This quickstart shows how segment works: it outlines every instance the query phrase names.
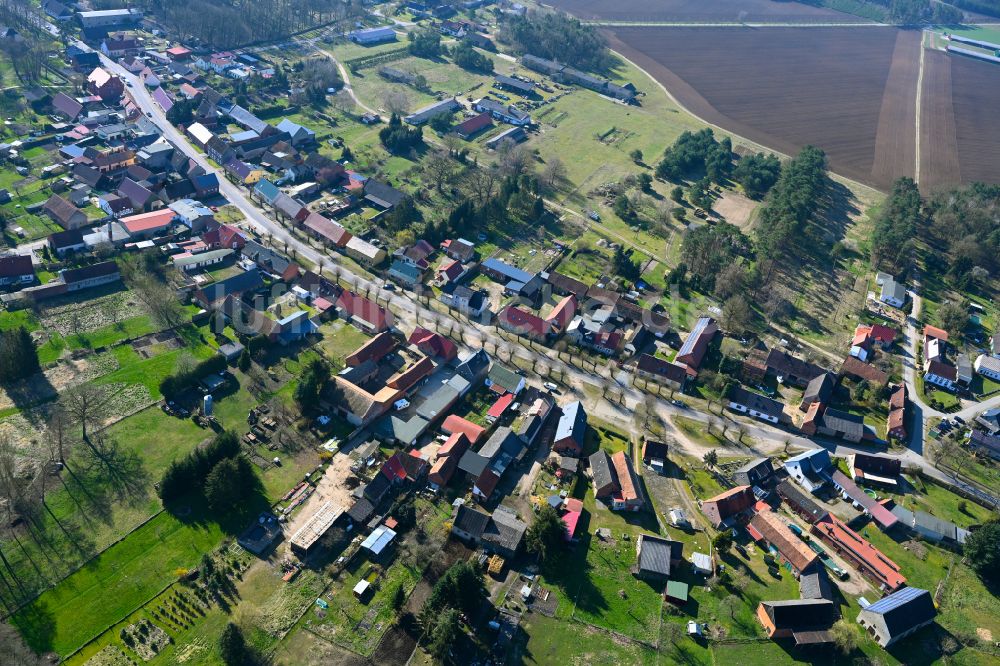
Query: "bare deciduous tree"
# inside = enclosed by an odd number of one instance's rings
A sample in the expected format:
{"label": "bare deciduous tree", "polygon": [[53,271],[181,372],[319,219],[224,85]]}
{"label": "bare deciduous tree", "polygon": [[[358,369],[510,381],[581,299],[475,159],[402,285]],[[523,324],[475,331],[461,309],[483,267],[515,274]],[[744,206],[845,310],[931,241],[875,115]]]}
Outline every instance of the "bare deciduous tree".
{"label": "bare deciduous tree", "polygon": [[411,106],[411,101],[408,94],[403,90],[395,88],[386,91],[382,98],[382,105],[389,113],[401,116],[408,112]]}
{"label": "bare deciduous tree", "polygon": [[67,411],[81,427],[82,437],[92,447],[88,438],[88,425],[92,425],[100,421],[106,413],[110,395],[92,384],[84,383],[70,389],[64,393],[63,400]]}

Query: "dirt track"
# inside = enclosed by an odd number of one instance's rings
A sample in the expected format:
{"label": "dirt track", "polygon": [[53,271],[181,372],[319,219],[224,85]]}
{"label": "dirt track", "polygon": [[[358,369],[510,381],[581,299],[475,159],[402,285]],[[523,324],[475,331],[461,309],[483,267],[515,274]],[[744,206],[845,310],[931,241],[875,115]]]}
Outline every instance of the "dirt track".
{"label": "dirt track", "polygon": [[779,2],[772,0],[655,0],[620,0],[614,3],[603,0],[543,0],[548,4],[588,20],[634,21],[695,22],[737,22],[774,23],[833,21],[840,22],[865,22],[862,18],[827,9],[794,2]]}

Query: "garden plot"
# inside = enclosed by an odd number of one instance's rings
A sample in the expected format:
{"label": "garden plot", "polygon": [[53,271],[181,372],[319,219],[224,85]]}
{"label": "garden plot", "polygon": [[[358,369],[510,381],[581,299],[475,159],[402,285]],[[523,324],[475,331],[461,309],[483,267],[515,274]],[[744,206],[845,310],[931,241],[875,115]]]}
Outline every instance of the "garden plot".
{"label": "garden plot", "polygon": [[131,291],[119,291],[82,302],[75,299],[44,309],[40,317],[43,329],[57,332],[64,336],[90,332],[119,323],[127,319],[148,314],[146,309]]}
{"label": "garden plot", "polygon": [[160,333],[147,335],[137,339],[132,342],[132,346],[141,359],[147,359],[160,354],[161,352],[182,348],[183,342],[179,336],[173,331],[165,331]]}
{"label": "garden plot", "polygon": [[21,406],[29,406],[53,399],[60,393],[72,387],[101,377],[119,369],[119,362],[110,352],[92,355],[79,359],[68,360],[23,381],[0,389],[0,412]]}
{"label": "garden plot", "polygon": [[86,666],[132,666],[134,662],[116,646],[112,645],[108,645],[86,662]]}
{"label": "garden plot", "polygon": [[124,643],[130,647],[145,661],[149,661],[158,655],[166,645],[170,643],[170,638],[164,630],[146,620],[141,621],[124,628],[120,631],[120,636]]}

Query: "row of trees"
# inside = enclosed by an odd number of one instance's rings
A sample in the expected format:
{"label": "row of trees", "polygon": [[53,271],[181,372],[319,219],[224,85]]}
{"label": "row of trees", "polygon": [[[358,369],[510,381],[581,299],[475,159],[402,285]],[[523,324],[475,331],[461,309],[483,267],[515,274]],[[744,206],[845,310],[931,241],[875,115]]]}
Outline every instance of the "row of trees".
{"label": "row of trees", "polygon": [[905,177],[897,180],[875,216],[871,248],[871,260],[874,268],[896,274],[905,269],[912,255],[918,231],[924,226],[921,197],[916,184],[911,178]]}
{"label": "row of trees", "polygon": [[820,208],[829,182],[826,155],[821,149],[811,146],[807,146],[784,167],[777,182],[770,192],[765,206],[761,209],[759,222],[756,226],[756,247],[758,261],[768,267],[765,273],[769,276],[773,267],[795,247],[798,236]]}
{"label": "row of trees", "polygon": [[182,41],[198,42],[214,47],[230,47],[259,42],[272,41],[318,25],[331,24],[338,33],[352,29],[354,22],[365,15],[364,3],[359,0],[256,0],[250,3],[237,0],[140,0],[131,4],[154,16]]}
{"label": "row of trees", "polygon": [[475,72],[487,74],[493,72],[494,66],[492,59],[476,50],[468,41],[462,41],[453,48],[451,52],[452,58],[456,65],[464,69]]}
{"label": "row of trees", "polygon": [[502,24],[498,39],[512,46],[516,52],[554,60],[582,69],[592,71],[605,71],[611,66],[614,60],[603,37],[595,27],[583,24],[578,20],[561,13],[532,13],[522,17],[512,16]]}
{"label": "row of trees", "polygon": [[40,366],[36,348],[30,334],[24,326],[0,332],[0,384],[12,383],[29,377],[40,371]]}

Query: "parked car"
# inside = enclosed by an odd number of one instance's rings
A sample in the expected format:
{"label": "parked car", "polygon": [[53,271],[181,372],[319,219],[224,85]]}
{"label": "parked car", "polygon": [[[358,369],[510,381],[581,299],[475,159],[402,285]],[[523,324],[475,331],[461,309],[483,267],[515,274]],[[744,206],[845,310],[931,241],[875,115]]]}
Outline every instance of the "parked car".
{"label": "parked car", "polygon": [[558,389],[557,385],[551,382],[545,382],[543,385],[548,391],[553,392],[557,390]]}

